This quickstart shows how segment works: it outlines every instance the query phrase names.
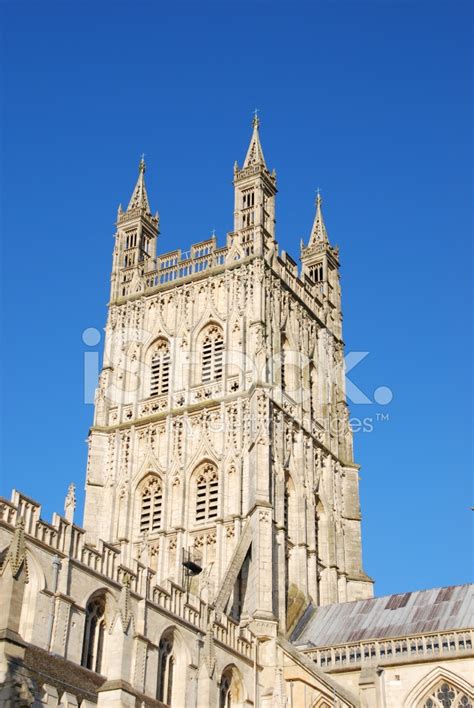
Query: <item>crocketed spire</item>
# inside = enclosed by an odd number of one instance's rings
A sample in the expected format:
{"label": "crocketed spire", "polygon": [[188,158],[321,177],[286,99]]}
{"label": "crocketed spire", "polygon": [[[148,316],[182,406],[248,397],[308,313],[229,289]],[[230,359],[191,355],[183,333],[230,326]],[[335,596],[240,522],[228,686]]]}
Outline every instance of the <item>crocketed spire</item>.
{"label": "crocketed spire", "polygon": [[260,122],[256,113],[253,119],[253,131],[250,143],[244,163],[243,168],[244,169],[251,166],[260,165],[266,169],[266,165],[260,141],[259,132],[259,126]]}
{"label": "crocketed spire", "polygon": [[143,209],[147,214],[151,213],[148,197],[145,184],[144,175],[146,167],[143,155],[139,164],[139,174],[137,182],[128,206],[127,212],[134,209]]}
{"label": "crocketed spire", "polygon": [[328,237],[321,209],[322,199],[318,189],[316,201],[316,213],[310,237],[308,247],[319,243],[329,244]]}

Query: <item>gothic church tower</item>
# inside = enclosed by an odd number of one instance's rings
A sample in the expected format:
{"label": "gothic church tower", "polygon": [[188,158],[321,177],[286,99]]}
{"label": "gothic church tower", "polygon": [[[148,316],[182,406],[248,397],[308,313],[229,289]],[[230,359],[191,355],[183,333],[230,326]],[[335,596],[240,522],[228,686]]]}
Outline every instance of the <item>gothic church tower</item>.
{"label": "gothic church tower", "polygon": [[[180,584],[189,579],[189,591],[210,603],[216,614],[227,613],[242,622],[254,622],[254,633],[269,636],[290,631],[308,604],[319,605],[371,597],[373,584],[362,569],[357,465],[353,462],[352,439],[345,396],[338,251],[330,245],[318,196],[314,224],[307,245],[301,249],[302,272],[288,254],[279,251],[275,236],[276,175],[267,168],[260,140],[258,119],[254,119],[251,141],[242,168],[234,167],[234,230],[227,235],[226,245],[219,248],[214,237],[192,246],[190,252],[175,251],[158,256],[159,217],[151,212],[144,180],[145,164],[140,162],[138,181],[127,209],[118,213],[103,366],[97,392],[94,423],[90,431],[84,526],[92,543],[105,542],[119,548],[130,564],[135,557],[154,571],[158,584],[170,579]],[[196,576],[185,578],[188,567],[195,568]]]}
{"label": "gothic church tower", "polygon": [[345,390],[338,250],[330,244],[318,194],[313,226],[300,252],[301,267],[277,245],[275,227],[276,175],[267,168],[256,118],[244,164],[234,166],[234,227],[221,247],[214,237],[190,247],[159,255],[159,216],[152,212],[145,184],[145,163],[141,159],[137,182],[126,210],[118,209],[104,353],[89,440],[84,528],[74,523],[75,487],[70,485],[62,514],[54,513],[51,523],[41,518],[41,504],[17,490],[0,504],[0,705],[96,708],[189,708],[330,708],[472,706],[472,586],[453,586],[372,598],[372,582],[362,569],[358,482]]}

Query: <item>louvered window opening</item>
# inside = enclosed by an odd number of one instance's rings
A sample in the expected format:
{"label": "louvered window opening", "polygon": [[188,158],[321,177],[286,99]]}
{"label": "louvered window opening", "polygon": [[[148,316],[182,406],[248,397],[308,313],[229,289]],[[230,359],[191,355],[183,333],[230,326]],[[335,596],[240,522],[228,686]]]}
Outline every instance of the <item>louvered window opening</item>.
{"label": "louvered window opening", "polygon": [[219,336],[214,338],[208,337],[203,344],[202,353],[202,381],[205,383],[222,379],[223,371],[223,361],[224,343],[222,337]]}
{"label": "louvered window opening", "polygon": [[147,533],[161,529],[162,513],[162,492],[161,488],[158,484],[154,484],[151,488],[147,488],[143,493],[142,497],[142,501],[140,521],[140,533],[148,532]]}
{"label": "louvered window opening", "polygon": [[207,521],[217,517],[218,513],[218,482],[217,475],[214,471],[210,476],[203,475],[198,478],[197,485],[196,510],[196,521],[199,522]]}
{"label": "louvered window opening", "polygon": [[150,395],[154,396],[168,393],[169,389],[170,369],[170,355],[165,349],[154,353],[151,363],[151,374]]}

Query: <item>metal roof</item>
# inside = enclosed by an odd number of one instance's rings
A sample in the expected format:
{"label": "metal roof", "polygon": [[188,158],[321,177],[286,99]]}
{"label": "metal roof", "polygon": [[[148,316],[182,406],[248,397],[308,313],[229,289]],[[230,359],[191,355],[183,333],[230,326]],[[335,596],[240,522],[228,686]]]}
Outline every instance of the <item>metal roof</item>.
{"label": "metal roof", "polygon": [[405,593],[318,607],[303,627],[297,627],[292,637],[292,642],[298,645],[310,643],[316,646],[329,646],[373,639],[403,636],[440,631],[469,628],[474,627],[473,596],[474,585],[467,584]]}

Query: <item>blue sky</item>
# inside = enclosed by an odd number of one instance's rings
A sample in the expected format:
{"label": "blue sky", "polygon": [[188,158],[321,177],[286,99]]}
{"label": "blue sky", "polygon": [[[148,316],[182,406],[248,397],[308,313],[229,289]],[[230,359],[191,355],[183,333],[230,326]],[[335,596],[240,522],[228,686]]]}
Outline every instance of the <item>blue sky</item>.
{"label": "blue sky", "polygon": [[221,242],[232,227],[232,171],[234,159],[242,162],[250,136],[252,109],[260,108],[262,141],[268,165],[278,172],[277,234],[280,245],[297,258],[300,238],[308,238],[313,218],[315,189],[320,186],[329,238],[341,248],[345,342],[348,350],[370,352],[349,376],[371,399],[378,386],[389,386],[395,395],[390,405],[352,405],[352,417],[372,419],[373,431],[355,434],[356,460],[360,463],[365,568],[376,580],[376,594],[467,582],[472,558],[471,511],[472,450],[468,442],[472,424],[471,233],[471,5],[467,2],[347,2],[77,3],[3,3],[2,223],[3,394],[1,492],[8,497],[13,485],[43,503],[44,517],[61,510],[68,483],[75,480],[82,503],[88,425],[92,422],[92,408],[83,404],[83,358],[88,348],[82,341],[83,330],[105,325],[116,209],[132,193],[140,153],[146,152],[148,190],[153,207],[161,211],[161,252],[206,239],[214,227]]}

